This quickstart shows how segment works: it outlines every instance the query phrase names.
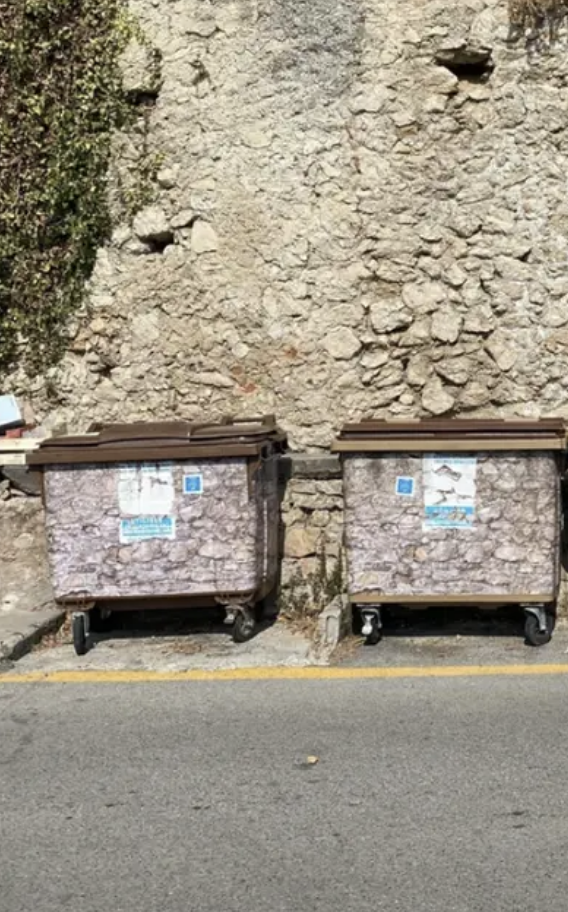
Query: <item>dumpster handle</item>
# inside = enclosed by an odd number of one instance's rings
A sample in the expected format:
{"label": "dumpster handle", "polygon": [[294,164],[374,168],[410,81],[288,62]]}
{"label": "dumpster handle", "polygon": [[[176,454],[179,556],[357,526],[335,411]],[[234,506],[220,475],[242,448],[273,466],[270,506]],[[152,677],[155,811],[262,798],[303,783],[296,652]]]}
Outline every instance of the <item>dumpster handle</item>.
{"label": "dumpster handle", "polygon": [[260,458],[251,459],[247,460],[247,481],[248,499],[251,500],[253,496],[254,490],[255,478],[260,468],[261,464]]}
{"label": "dumpster handle", "polygon": [[236,417],[231,415],[223,415],[222,422],[229,425],[242,424],[268,424],[274,426],[276,422],[276,417],[273,413],[268,415],[262,416]]}

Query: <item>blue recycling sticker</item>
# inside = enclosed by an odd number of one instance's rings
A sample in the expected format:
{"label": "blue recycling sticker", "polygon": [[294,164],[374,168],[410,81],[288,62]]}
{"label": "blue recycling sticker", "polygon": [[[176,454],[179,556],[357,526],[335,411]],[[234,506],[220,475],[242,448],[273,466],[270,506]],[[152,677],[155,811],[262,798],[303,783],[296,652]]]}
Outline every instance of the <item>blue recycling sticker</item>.
{"label": "blue recycling sticker", "polygon": [[396,482],[396,494],[404,496],[414,496],[414,479],[410,477],[397,477]]}
{"label": "blue recycling sticker", "polygon": [[184,494],[203,494],[203,476],[199,473],[195,473],[193,474],[185,474],[183,480],[183,488]]}

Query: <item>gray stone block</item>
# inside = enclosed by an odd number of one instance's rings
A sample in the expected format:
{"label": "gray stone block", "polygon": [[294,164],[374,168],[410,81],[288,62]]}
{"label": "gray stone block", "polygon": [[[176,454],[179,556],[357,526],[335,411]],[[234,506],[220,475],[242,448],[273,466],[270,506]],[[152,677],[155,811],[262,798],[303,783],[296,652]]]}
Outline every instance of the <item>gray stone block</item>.
{"label": "gray stone block", "polygon": [[320,614],[318,620],[317,637],[318,645],[325,650],[332,650],[337,647],[340,640],[344,635],[349,625],[350,611],[348,600],[342,596],[337,596],[332,601]]}
{"label": "gray stone block", "polygon": [[335,453],[319,454],[289,453],[280,458],[280,472],[281,478],[323,479],[334,479],[341,478],[341,467],[339,458]]}

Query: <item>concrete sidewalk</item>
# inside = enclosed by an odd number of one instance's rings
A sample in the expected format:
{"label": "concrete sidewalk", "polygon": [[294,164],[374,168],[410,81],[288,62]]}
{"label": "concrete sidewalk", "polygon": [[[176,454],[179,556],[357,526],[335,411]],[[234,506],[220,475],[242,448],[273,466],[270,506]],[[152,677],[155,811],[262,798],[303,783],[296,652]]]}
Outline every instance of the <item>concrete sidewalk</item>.
{"label": "concrete sidewalk", "polygon": [[61,610],[51,605],[47,605],[31,609],[15,608],[11,610],[2,609],[0,616],[0,663],[4,661],[15,661],[25,654],[48,633],[58,628],[63,618]]}
{"label": "concrete sidewalk", "polygon": [[62,618],[62,611],[55,606],[50,582],[43,533],[43,515],[39,498],[15,497],[0,503],[0,661],[15,660],[30,650],[41,637],[59,624]]}

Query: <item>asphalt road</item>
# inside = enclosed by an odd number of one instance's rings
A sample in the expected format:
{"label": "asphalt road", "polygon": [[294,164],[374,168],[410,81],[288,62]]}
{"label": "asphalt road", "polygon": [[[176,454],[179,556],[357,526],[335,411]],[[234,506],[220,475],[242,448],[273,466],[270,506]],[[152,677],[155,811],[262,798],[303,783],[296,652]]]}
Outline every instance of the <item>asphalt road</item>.
{"label": "asphalt road", "polygon": [[274,912],[376,912],[565,912],[568,900],[568,733],[568,675],[534,674],[529,676],[265,681],[243,680],[108,684],[0,683],[0,907],[3,912]]}

